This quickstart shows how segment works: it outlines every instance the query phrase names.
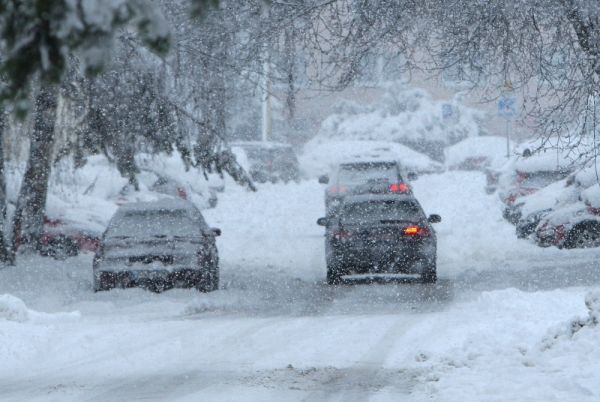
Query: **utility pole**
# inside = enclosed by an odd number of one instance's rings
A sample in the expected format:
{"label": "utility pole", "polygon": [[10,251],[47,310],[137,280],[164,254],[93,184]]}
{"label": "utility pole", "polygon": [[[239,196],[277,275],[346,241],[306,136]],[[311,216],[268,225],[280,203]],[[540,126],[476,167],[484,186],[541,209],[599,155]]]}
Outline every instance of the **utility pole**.
{"label": "utility pole", "polygon": [[[268,35],[265,34],[263,71],[263,83],[262,106],[262,141],[269,141],[272,136],[272,117],[271,94],[271,78],[270,53]],[[270,17],[270,0],[262,0],[261,15],[264,22],[268,21]]]}

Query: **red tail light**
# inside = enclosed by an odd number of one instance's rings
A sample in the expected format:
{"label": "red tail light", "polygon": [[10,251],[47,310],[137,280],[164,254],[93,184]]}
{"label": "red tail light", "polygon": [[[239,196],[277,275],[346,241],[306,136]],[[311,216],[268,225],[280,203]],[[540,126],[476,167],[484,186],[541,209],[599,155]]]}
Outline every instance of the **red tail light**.
{"label": "red tail light", "polygon": [[331,186],[328,188],[328,192],[331,194],[342,194],[347,192],[347,187],[345,186],[337,186],[333,185],[335,186]]}
{"label": "red tail light", "polygon": [[187,200],[187,195],[186,190],[182,187],[177,187],[177,192],[178,196],[182,199]]}
{"label": "red tail light", "polygon": [[333,235],[334,239],[339,240],[345,240],[351,237],[352,235],[352,233],[346,230],[341,229],[333,232]]}
{"label": "red tail light", "polygon": [[398,183],[394,183],[389,185],[388,188],[391,192],[398,193],[405,193],[409,191],[409,188],[407,184],[402,182]]}
{"label": "red tail light", "polygon": [[590,215],[600,216],[600,208],[592,207],[590,205],[587,209],[588,213],[592,214]]}
{"label": "red tail light", "polygon": [[428,229],[427,228],[416,225],[411,225],[404,228],[403,231],[404,234],[410,236],[427,236],[430,234]]}

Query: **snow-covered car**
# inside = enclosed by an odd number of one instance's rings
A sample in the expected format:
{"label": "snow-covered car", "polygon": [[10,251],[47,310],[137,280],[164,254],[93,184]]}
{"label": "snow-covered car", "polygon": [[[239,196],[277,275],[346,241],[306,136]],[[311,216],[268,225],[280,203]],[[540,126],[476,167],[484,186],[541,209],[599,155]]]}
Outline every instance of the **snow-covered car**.
{"label": "snow-covered car", "polygon": [[152,202],[131,203],[120,207],[110,221],[108,226],[102,237],[99,249],[93,259],[93,286],[95,291],[109,290],[115,287],[126,287],[142,286],[157,291],[174,287],[194,287],[201,291],[218,290],[219,278],[218,255],[215,238],[220,235],[220,229],[210,228],[206,223],[200,211],[190,203],[180,199],[163,199]]}
{"label": "snow-covered car", "polygon": [[231,144],[231,149],[239,163],[244,167],[254,181],[261,183],[282,181],[286,182],[300,180],[300,173],[298,159],[292,147],[287,144],[272,142],[249,141],[245,142],[236,142]]}
{"label": "snow-covered car", "polygon": [[218,199],[216,191],[211,188],[207,185],[203,186],[195,186],[191,183],[184,184],[184,183],[171,177],[148,170],[143,170],[137,177],[140,184],[149,192],[146,194],[141,194],[135,190],[131,184],[127,184],[120,190],[116,199],[117,205],[123,205],[130,202],[145,201],[150,201],[152,193],[162,194],[189,201],[202,208],[213,208],[217,205]]}
{"label": "snow-covered car", "polygon": [[[476,137],[469,137],[445,149],[445,161],[448,168],[452,170],[475,170],[494,169],[498,168],[506,161],[507,143],[506,138],[495,136],[478,136]],[[509,144],[509,149],[513,147]]]}
{"label": "snow-covered car", "polygon": [[326,214],[329,216],[334,214],[341,204],[344,198],[348,196],[366,194],[411,194],[412,192],[404,176],[408,175],[403,172],[399,163],[395,161],[364,161],[360,162],[344,163],[338,166],[337,170],[330,179],[328,175],[321,176],[319,180],[321,183],[330,184],[325,191],[325,200]]}
{"label": "snow-covered car", "polygon": [[541,220],[536,229],[534,238],[537,244],[543,247],[555,246],[559,248],[577,248],[600,247],[600,188],[597,184],[582,191],[580,196],[577,201],[566,204],[550,213]]}
{"label": "snow-covered car", "polygon": [[437,239],[431,224],[442,221],[440,215],[430,215],[428,219],[419,203],[412,195],[375,195],[372,194],[346,197],[337,216],[318,218],[317,224],[326,227],[325,243],[326,249],[327,279],[328,284],[338,284],[343,276],[357,274],[400,274],[417,275],[425,282],[435,282],[437,278],[436,261]]}
{"label": "snow-covered car", "polygon": [[512,223],[516,225],[522,216],[520,209],[520,205],[523,198],[537,192],[546,186],[564,179],[571,173],[570,165],[566,160],[558,158],[556,154],[544,153],[530,155],[526,151],[523,156],[514,157],[502,167],[502,172],[499,176],[498,183],[498,190],[500,198],[506,206],[503,212],[503,217]]}
{"label": "snow-covered car", "polygon": [[433,160],[425,155],[399,143],[380,141],[357,141],[325,140],[313,139],[306,144],[300,157],[302,167],[309,177],[317,177],[326,172],[335,172],[340,164],[369,161],[398,161],[405,171],[418,174],[441,173],[444,169],[442,164]]}
{"label": "snow-covered car", "polygon": [[78,255],[80,251],[85,251],[94,252],[98,250],[101,235],[101,231],[99,231],[92,225],[63,218],[50,218],[45,215],[42,233],[40,239],[39,250],[42,255],[61,259]]}

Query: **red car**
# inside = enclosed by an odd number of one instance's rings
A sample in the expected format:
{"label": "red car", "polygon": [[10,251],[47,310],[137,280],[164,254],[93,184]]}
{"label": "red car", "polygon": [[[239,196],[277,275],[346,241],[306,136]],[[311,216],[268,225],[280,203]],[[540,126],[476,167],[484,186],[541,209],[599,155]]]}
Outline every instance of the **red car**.
{"label": "red car", "polygon": [[40,240],[40,253],[45,256],[50,256],[59,259],[78,255],[80,251],[84,251],[97,252],[101,236],[101,233],[75,222],[63,219],[56,219],[45,217],[43,231]]}

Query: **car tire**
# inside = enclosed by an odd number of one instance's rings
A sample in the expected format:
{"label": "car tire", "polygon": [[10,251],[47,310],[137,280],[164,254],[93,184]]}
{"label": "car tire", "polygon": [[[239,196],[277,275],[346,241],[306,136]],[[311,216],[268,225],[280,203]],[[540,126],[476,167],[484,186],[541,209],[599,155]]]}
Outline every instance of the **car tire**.
{"label": "car tire", "polygon": [[[114,276],[110,275],[105,272],[101,272],[98,278],[94,277],[93,284],[94,292],[108,291],[115,287],[115,283]],[[111,279],[109,282],[109,278]]]}
{"label": "car tire", "polygon": [[196,285],[196,289],[201,292],[205,293],[213,291],[218,290],[219,286],[219,275],[218,268],[219,267],[207,270],[203,270],[203,271]]}
{"label": "car tire", "polygon": [[592,221],[594,222],[584,222],[575,226],[575,227],[570,230],[566,240],[565,239],[564,247],[569,249],[576,248],[585,248],[600,247],[600,222]]}
{"label": "car tire", "polygon": [[437,272],[436,263],[434,260],[433,262],[429,263],[424,270],[421,275],[421,282],[423,283],[432,284],[437,282]]}
{"label": "car tire", "polygon": [[341,282],[341,276],[342,276],[339,270],[333,267],[328,267],[327,270],[327,277],[326,277],[328,286],[329,285],[339,285]]}

